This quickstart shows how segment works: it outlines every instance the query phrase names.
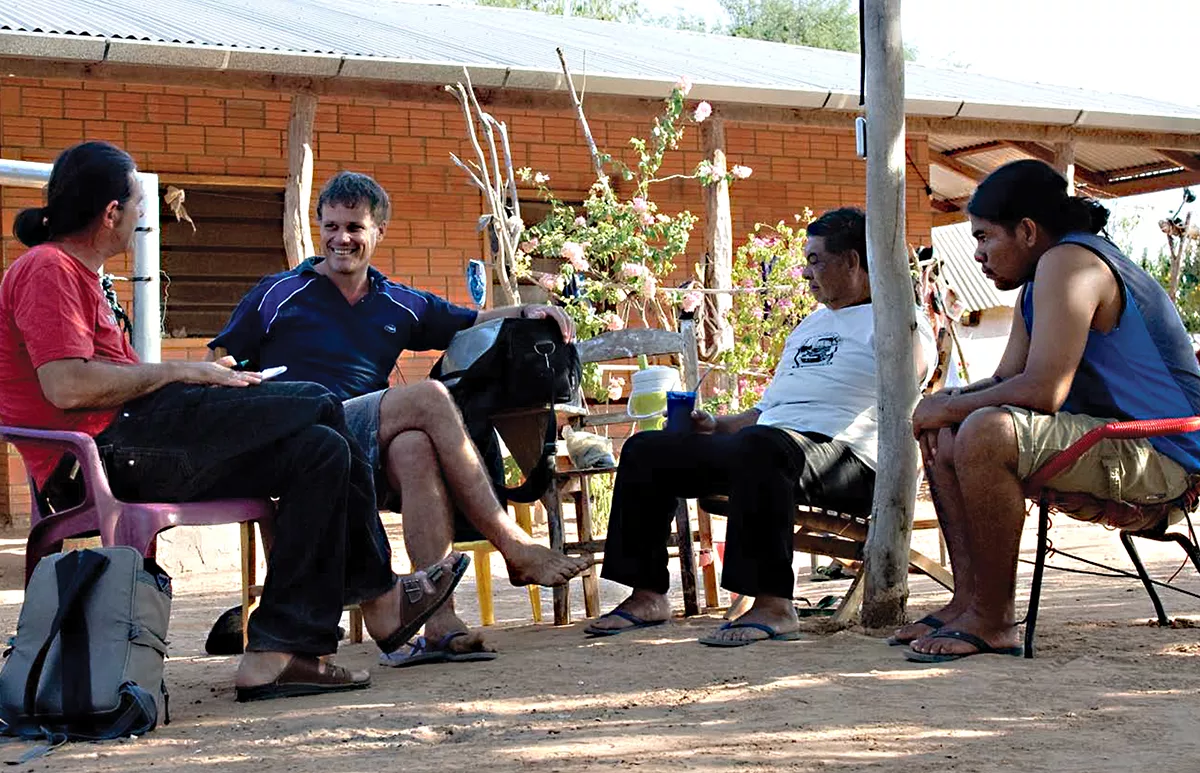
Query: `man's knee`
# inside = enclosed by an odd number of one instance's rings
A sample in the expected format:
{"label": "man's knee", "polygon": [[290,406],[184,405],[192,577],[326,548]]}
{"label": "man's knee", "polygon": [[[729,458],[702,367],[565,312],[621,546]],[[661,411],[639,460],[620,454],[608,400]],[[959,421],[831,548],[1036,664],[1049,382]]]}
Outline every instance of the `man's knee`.
{"label": "man's knee", "polygon": [[783,431],[773,427],[755,424],[737,431],[737,462],[740,467],[750,470],[762,469],[763,466],[781,466],[787,463],[784,452],[785,447],[781,437]]}
{"label": "man's knee", "polygon": [[311,466],[314,470],[324,468],[332,468],[343,472],[349,469],[351,461],[351,453],[349,445],[345,438],[334,429],[326,425],[314,424],[300,430],[290,438],[287,447],[291,450],[300,465]]}
{"label": "man's knee", "polygon": [[381,419],[386,418],[389,412],[421,413],[437,415],[442,414],[448,409],[457,410],[453,399],[445,385],[439,381],[428,379],[415,384],[390,388],[381,403]]}
{"label": "man's knee", "polygon": [[971,467],[983,464],[1000,465],[1015,464],[1018,452],[1016,436],[1011,416],[1006,409],[995,407],[986,407],[973,412],[962,422],[954,436],[954,442],[951,451],[956,469],[966,466]]}
{"label": "man's knee", "polygon": [[431,440],[427,434],[421,431],[405,431],[396,436],[389,445],[387,451],[388,468],[394,470],[408,468],[428,468],[430,464],[436,461],[436,453]]}

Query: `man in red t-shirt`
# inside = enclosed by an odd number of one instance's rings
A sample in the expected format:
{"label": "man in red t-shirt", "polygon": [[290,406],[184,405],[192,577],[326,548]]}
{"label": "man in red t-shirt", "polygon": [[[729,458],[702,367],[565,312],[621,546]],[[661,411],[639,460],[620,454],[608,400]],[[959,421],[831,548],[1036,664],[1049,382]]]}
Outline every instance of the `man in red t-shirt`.
{"label": "man in red t-shirt", "polygon": [[[392,570],[390,548],[375,506],[372,469],[346,428],[340,400],[322,386],[305,382],[263,383],[260,374],[234,371],[231,357],[213,362],[140,363],[125,340],[100,289],[98,273],[104,263],[130,248],[143,197],[131,157],[112,145],[90,141],[64,151],[55,162],[47,189],[48,206],[21,211],[13,227],[18,238],[32,248],[9,267],[0,283],[0,421],[27,428],[78,430],[93,436],[114,495],[127,501],[184,502],[229,497],[278,498],[262,601],[248,623],[248,644],[236,678],[238,700],[252,700],[368,687],[369,673],[352,673],[323,659],[337,650],[337,625],[344,603],[360,604],[368,631],[386,653],[404,644],[452,593],[469,560],[458,553],[414,575],[399,579]],[[73,458],[30,446],[22,449],[42,499],[53,507],[77,504]]]}

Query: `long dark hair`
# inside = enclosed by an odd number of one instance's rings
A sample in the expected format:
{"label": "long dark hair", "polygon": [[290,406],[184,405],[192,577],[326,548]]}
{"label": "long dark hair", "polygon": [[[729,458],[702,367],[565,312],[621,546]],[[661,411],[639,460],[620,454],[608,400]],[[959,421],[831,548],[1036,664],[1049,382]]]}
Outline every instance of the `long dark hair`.
{"label": "long dark hair", "polygon": [[1050,166],[1039,160],[1019,160],[1000,167],[987,176],[979,185],[967,206],[967,211],[972,215],[1001,225],[1011,231],[1022,219],[1028,218],[1039,224],[1052,236],[1057,238],[1072,232],[1099,233],[1108,223],[1109,210],[1092,198],[1067,195],[1066,180]]}
{"label": "long dark hair", "polygon": [[124,205],[134,195],[130,175],[136,168],[133,159],[123,150],[106,142],[92,141],[72,146],[61,153],[55,161],[46,191],[47,206],[25,209],[18,214],[14,223],[13,233],[21,242],[30,247],[81,232],[99,216],[112,200]]}

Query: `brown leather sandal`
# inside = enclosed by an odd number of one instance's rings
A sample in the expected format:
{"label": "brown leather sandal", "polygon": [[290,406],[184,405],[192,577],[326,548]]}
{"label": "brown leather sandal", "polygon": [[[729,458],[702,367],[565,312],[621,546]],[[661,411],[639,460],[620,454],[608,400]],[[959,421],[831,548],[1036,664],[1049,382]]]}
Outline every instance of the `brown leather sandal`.
{"label": "brown leather sandal", "polygon": [[340,666],[325,662],[314,656],[294,655],[273,682],[261,685],[236,688],[236,701],[243,702],[339,692],[370,687],[370,676],[362,680],[356,679],[350,671]]}
{"label": "brown leather sandal", "polygon": [[[470,556],[460,553],[448,570],[441,562],[426,570],[421,570],[409,575],[402,576],[399,581],[408,609],[423,603],[427,604],[411,619],[406,621],[390,635],[377,641],[377,645],[384,654],[392,653],[408,642],[427,620],[450,598],[470,564]],[[440,589],[436,584],[448,575],[448,580]]]}

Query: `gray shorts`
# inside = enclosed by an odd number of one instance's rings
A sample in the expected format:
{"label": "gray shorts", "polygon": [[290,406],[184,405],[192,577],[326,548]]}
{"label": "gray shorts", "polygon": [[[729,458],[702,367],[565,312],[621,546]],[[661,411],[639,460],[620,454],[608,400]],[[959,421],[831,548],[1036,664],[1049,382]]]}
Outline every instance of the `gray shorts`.
{"label": "gray shorts", "polygon": [[381,390],[343,401],[345,420],[350,433],[358,443],[374,469],[379,470],[383,467],[380,457],[379,438],[380,408],[382,397],[387,390]]}

